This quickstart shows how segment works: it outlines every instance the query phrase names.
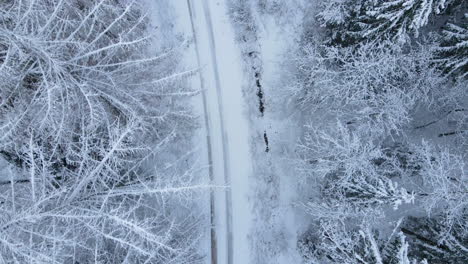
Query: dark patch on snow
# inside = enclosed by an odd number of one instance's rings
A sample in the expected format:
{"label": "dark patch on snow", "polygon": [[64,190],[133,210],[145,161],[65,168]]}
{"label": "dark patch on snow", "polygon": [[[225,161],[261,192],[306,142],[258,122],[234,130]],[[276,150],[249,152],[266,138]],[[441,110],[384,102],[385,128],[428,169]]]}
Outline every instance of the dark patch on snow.
{"label": "dark patch on snow", "polygon": [[467,111],[467,109],[461,108],[457,109],[456,109],[448,111],[445,115],[437,119],[422,125],[416,126],[415,129],[419,129],[424,128],[428,126],[432,125],[442,120],[446,117],[453,113]]}
{"label": "dark patch on snow", "polygon": [[467,132],[466,130],[463,130],[459,131],[455,131],[444,133],[439,134],[438,137],[444,137],[453,135],[462,134]]}
{"label": "dark patch on snow", "polygon": [[254,61],[258,59],[258,54],[260,54],[256,51],[251,51],[246,53],[249,58],[252,58],[252,63],[253,61],[254,66],[252,66],[252,70],[254,73],[255,80],[255,84],[257,88],[257,90],[256,94],[258,98],[258,104],[259,104],[258,108],[262,117],[264,116],[265,106],[264,97],[264,93],[262,84],[261,79],[261,71],[257,66],[256,68],[255,63]]}
{"label": "dark patch on snow", "polygon": [[248,52],[248,56],[250,57],[254,57],[255,56],[256,58],[256,53],[258,52],[255,51],[250,51],[252,52]]}
{"label": "dark patch on snow", "polygon": [[269,152],[270,148],[269,147],[269,142],[268,137],[266,132],[265,130],[263,136],[266,147],[265,152]]}
{"label": "dark patch on snow", "polygon": [[265,109],[264,96],[263,88],[261,82],[261,77],[259,72],[257,70],[255,73],[255,77],[257,89],[257,91],[256,95],[258,96],[259,104],[259,110],[261,114],[262,118],[263,117]]}

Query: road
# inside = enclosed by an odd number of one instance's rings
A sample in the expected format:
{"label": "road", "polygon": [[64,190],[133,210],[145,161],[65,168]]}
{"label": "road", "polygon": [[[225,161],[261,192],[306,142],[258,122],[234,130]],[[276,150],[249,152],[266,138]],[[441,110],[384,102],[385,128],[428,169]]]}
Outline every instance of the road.
{"label": "road", "polygon": [[211,264],[217,264],[250,263],[250,256],[248,235],[251,221],[251,210],[248,198],[249,186],[249,176],[252,172],[252,167],[249,143],[249,131],[247,114],[242,92],[242,87],[244,79],[241,62],[240,51],[236,44],[232,26],[226,13],[227,8],[225,0],[186,0],[191,30],[193,38],[197,65],[200,70],[200,85],[203,91],[202,99],[207,145],[210,178],[213,184],[217,185],[228,186],[227,190],[217,190],[212,192],[210,204],[212,227],[211,236]]}

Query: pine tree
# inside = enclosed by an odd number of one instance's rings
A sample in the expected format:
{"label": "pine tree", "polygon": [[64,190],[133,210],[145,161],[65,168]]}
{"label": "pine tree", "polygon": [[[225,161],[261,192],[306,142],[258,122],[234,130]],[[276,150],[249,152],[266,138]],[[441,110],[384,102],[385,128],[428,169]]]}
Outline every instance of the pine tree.
{"label": "pine tree", "polygon": [[330,0],[326,1],[320,1],[320,11],[317,16],[318,21],[322,27],[327,28],[327,33],[323,41],[325,44],[332,46],[339,46],[344,47],[352,45],[360,41],[359,37],[352,32],[359,30],[357,22],[359,16],[361,16],[366,5],[367,1],[363,0]]}
{"label": "pine tree", "polygon": [[329,0],[322,3],[322,9],[318,16],[319,20],[323,26],[327,27],[330,31],[330,41],[326,40],[328,44],[344,46],[354,45],[358,43],[370,40],[383,39],[397,40],[401,43],[405,43],[412,37],[418,37],[422,28],[428,25],[431,20],[437,15],[442,15],[450,5],[458,2],[453,0],[383,0],[361,1],[335,0]]}
{"label": "pine tree", "polygon": [[358,179],[353,179],[345,184],[341,193],[345,196],[346,201],[351,204],[358,207],[363,207],[384,205],[388,204],[393,206],[394,210],[398,209],[399,206],[404,203],[413,203],[416,194],[408,192],[405,188],[399,188],[397,183],[385,177],[380,177],[376,178],[372,177],[361,177]]}
{"label": "pine tree", "polygon": [[443,31],[443,41],[438,51],[438,57],[436,60],[442,67],[448,75],[452,75],[456,77],[464,78],[468,78],[468,13],[464,14],[461,24],[448,23],[446,27]]}
{"label": "pine tree", "polygon": [[408,217],[405,221],[401,230],[407,237],[411,245],[409,254],[415,257],[427,259],[429,263],[446,263],[461,264],[465,263],[468,258],[468,232],[466,224],[468,216],[465,211],[464,221],[464,225],[447,225],[443,215],[428,217]]}
{"label": "pine tree", "polygon": [[345,225],[335,221],[322,221],[316,232],[309,233],[308,236],[303,238],[299,244],[299,247],[305,257],[312,263],[360,264],[364,263],[389,264],[428,264],[424,258],[419,259],[409,255],[412,246],[406,241],[405,235],[397,230],[385,239],[380,238],[378,232],[365,225],[355,229],[348,229]]}
{"label": "pine tree", "polygon": [[421,28],[427,25],[431,16],[441,14],[452,1],[450,0],[378,0],[368,6],[365,13],[361,18],[361,29],[359,33],[363,38],[378,38],[387,37],[404,42],[411,36],[418,36]]}

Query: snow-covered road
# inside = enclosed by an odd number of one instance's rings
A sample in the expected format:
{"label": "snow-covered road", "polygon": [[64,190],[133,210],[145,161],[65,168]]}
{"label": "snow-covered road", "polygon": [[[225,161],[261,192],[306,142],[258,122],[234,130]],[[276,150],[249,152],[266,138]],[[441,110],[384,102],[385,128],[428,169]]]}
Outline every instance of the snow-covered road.
{"label": "snow-covered road", "polygon": [[[235,41],[233,30],[227,14],[226,0],[177,0],[175,5],[180,18],[185,26],[184,33],[192,35],[194,41],[192,62],[200,71],[198,84],[203,91],[201,95],[201,109],[204,114],[208,156],[207,159],[210,164],[210,179],[214,185],[228,186],[228,188],[216,190],[212,194],[210,208],[212,216],[212,224],[214,228],[211,233],[211,263],[226,264],[239,263],[246,264],[250,263],[249,241],[248,236],[251,224],[251,207],[248,199],[249,183],[249,176],[252,171],[252,167],[249,143],[249,130],[245,102],[242,94],[243,76],[240,53]],[[186,7],[182,10],[184,3]]]}

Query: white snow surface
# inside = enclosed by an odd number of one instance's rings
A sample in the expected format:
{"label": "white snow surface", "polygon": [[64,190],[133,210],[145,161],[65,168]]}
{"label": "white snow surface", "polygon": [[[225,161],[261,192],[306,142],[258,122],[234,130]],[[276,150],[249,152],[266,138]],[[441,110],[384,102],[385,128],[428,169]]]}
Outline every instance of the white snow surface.
{"label": "white snow surface", "polygon": [[[297,198],[296,189],[297,191],[294,169],[289,166],[292,151],[289,148],[297,143],[299,130],[284,105],[280,104],[284,87],[281,79],[283,75],[282,62],[287,56],[288,50],[295,39],[294,24],[279,25],[273,16],[262,16],[254,12],[254,16],[259,23],[258,40],[262,62],[262,84],[264,89],[266,109],[263,117],[253,122],[258,131],[267,131],[271,150],[266,157],[271,168],[258,168],[256,169],[267,171],[277,180],[277,207],[265,208],[262,210],[271,210],[272,219],[270,220],[273,226],[267,227],[261,222],[257,223],[255,233],[270,232],[278,236],[272,240],[277,243],[265,256],[257,256],[256,259],[266,263],[302,263],[296,247],[298,236],[305,228],[307,224],[294,205]],[[275,247],[282,247],[278,252]]]}
{"label": "white snow surface", "polygon": [[193,38],[186,60],[189,68],[199,68],[198,82],[192,82],[203,90],[199,98],[195,98],[196,107],[205,119],[200,141],[208,141],[205,148],[213,176],[213,184],[217,186],[224,186],[228,188],[217,188],[214,194],[214,220],[213,227],[216,233],[216,262],[220,264],[242,263],[246,264],[250,263],[249,232],[252,220],[251,207],[248,197],[249,185],[249,178],[252,172],[252,167],[249,143],[249,126],[245,104],[242,92],[242,84],[244,77],[241,64],[240,51],[236,45],[232,27],[227,12],[226,2],[222,0],[198,0],[194,1],[180,0],[172,1],[180,20],[176,25],[183,34]]}
{"label": "white snow surface", "polygon": [[[243,89],[248,102],[251,113],[249,117],[252,140],[251,146],[254,163],[254,171],[251,181],[252,203],[254,218],[250,232],[251,237],[252,257],[254,263],[266,264],[302,263],[302,259],[298,252],[297,247],[298,236],[304,232],[308,226],[307,216],[296,205],[299,199],[298,194],[298,181],[292,161],[295,155],[294,148],[300,135],[303,123],[286,104],[287,100],[285,91],[288,84],[284,80],[289,55],[294,48],[302,31],[301,27],[303,16],[300,2],[295,0],[296,4],[290,2],[278,4],[274,1],[263,5],[247,2],[243,7],[240,3],[234,4],[234,8],[243,8],[238,14],[249,13],[251,15],[240,15],[234,16],[238,44],[243,53],[244,69],[247,74],[247,79]],[[259,84],[262,89],[265,109],[262,115],[259,111],[259,99],[257,95]],[[275,8],[269,10],[268,6]],[[266,145],[268,141],[268,150]]]}

